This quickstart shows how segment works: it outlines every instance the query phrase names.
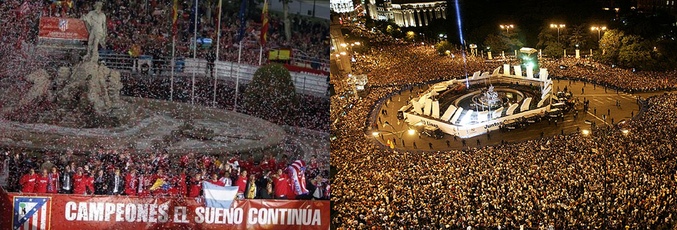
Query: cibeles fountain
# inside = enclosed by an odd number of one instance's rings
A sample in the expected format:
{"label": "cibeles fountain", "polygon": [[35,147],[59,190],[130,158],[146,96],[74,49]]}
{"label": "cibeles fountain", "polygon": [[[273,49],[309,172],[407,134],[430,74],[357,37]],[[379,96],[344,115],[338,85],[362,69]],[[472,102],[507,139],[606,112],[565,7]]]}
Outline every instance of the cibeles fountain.
{"label": "cibeles fountain", "polygon": [[87,53],[80,62],[73,65],[60,67],[52,77],[46,69],[35,69],[22,80],[4,78],[0,83],[0,100],[0,145],[15,147],[60,151],[68,149],[94,150],[99,148],[114,149],[126,149],[130,148],[140,151],[163,148],[170,153],[183,153],[187,152],[210,153],[237,152],[272,147],[282,142],[285,132],[281,127],[267,121],[239,113],[166,101],[121,96],[120,92],[123,87],[120,72],[106,66],[98,57],[98,45],[105,44],[106,28],[105,15],[101,10],[101,3],[97,2],[94,9],[81,19],[86,23],[89,34]]}
{"label": "cibeles fountain", "polygon": [[544,116],[550,111],[552,82],[546,69],[540,69],[539,74],[534,74],[532,70],[527,69],[526,76],[522,75],[521,66],[513,66],[515,71],[511,73],[509,64],[504,64],[502,73],[498,67],[492,72],[476,72],[466,78],[462,78],[434,83],[430,85],[428,89],[415,96],[404,106],[399,110],[402,114],[397,116],[413,126],[421,124],[434,127],[448,134],[463,138],[469,138],[499,129],[499,127],[517,122],[521,119]]}

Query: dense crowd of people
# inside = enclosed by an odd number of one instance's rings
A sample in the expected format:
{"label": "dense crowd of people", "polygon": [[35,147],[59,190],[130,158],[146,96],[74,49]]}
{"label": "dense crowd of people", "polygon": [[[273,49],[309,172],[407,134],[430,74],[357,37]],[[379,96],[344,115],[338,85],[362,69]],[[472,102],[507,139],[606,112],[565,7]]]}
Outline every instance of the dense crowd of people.
{"label": "dense crowd of people", "polygon": [[238,192],[248,199],[325,199],[329,197],[327,177],[328,177],[328,164],[314,155],[307,159],[305,174],[308,194],[297,195],[292,188],[292,178],[287,174],[288,167],[295,159],[290,159],[285,155],[278,159],[270,153],[256,161],[253,155],[249,155],[246,159],[239,154],[217,157],[191,153],[178,157],[173,157],[166,153],[148,154],[135,153],[132,149],[110,150],[101,148],[92,153],[83,154],[69,149],[65,154],[47,153],[38,156],[15,148],[3,152],[2,157],[3,166],[10,170],[6,190],[25,193],[51,193],[70,194],[146,196],[197,197],[201,195],[202,181],[224,186],[238,186]]}
{"label": "dense crowd of people", "polygon": [[[332,198],[332,224],[341,229],[406,229],[414,227],[420,229],[480,229],[484,228],[521,229],[547,228],[558,229],[595,228],[608,229],[667,229],[676,224],[677,207],[674,195],[677,178],[674,152],[676,127],[677,94],[666,94],[645,99],[646,106],[642,114],[624,125],[594,129],[589,135],[578,134],[560,135],[515,143],[447,151],[412,151],[390,150],[371,140],[365,129],[375,104],[388,95],[418,83],[461,76],[465,74],[464,64],[455,58],[438,56],[430,46],[412,45],[373,46],[371,52],[360,54],[353,68],[369,75],[369,82],[361,98],[349,95],[350,88],[339,88],[337,95],[331,97],[331,133],[337,137],[331,143],[332,155],[331,164],[338,172],[331,183],[338,188]],[[595,74],[580,70],[573,61],[567,70],[557,69],[560,63],[544,64],[550,71],[550,76],[590,81],[636,92],[670,88],[674,80],[674,72],[646,73],[598,66]],[[468,58],[467,72],[490,71],[497,67]],[[651,77],[662,81],[650,82]]]}
{"label": "dense crowd of people", "polygon": [[555,61],[543,61],[541,67],[548,69],[550,75],[562,78],[585,81],[609,87],[631,92],[641,92],[663,90],[671,90],[677,88],[677,71],[639,71],[635,72],[631,69],[626,69],[614,67],[588,60],[582,60],[571,58]]}
{"label": "dense crowd of people", "polygon": [[[107,14],[108,33],[106,45],[100,50],[111,50],[117,54],[150,55],[157,59],[172,57],[172,25],[171,14],[174,1],[117,1],[104,1],[103,11]],[[290,64],[307,66],[311,68],[326,70],[329,51],[329,27],[327,21],[309,18],[291,14],[290,19],[293,37],[287,38],[284,33],[284,21],[275,14],[270,14],[267,45],[265,49],[285,48],[294,50],[294,55],[304,60]],[[25,1],[4,1],[1,7],[3,12],[0,16],[0,21],[9,26],[7,31],[0,33],[2,40],[10,40],[6,43],[19,46],[22,40],[32,45],[36,43],[39,17],[45,16],[79,18],[92,9],[93,1],[73,0],[28,2],[23,8]],[[238,12],[225,12],[222,17],[219,60],[238,61],[238,45],[235,41],[239,28]],[[192,1],[180,1],[176,50],[176,57],[192,57],[191,41],[194,33],[191,22]],[[259,36],[262,25],[260,14],[247,16],[246,35],[243,40],[242,61],[249,64],[259,65]],[[205,37],[213,39],[212,47],[216,47],[217,4],[200,6],[198,37]],[[204,58],[215,53],[215,49],[198,49],[198,58]],[[212,12],[210,21],[207,13],[208,9]],[[268,61],[264,51],[263,64]]]}

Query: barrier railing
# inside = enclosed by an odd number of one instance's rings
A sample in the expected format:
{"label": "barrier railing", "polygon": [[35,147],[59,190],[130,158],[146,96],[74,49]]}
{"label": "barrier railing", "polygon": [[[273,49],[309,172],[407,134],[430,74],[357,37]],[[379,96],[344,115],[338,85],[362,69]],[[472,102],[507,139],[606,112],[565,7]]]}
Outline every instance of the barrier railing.
{"label": "barrier railing", "polygon": [[[100,58],[108,67],[119,70],[137,72],[141,74],[169,76],[171,71],[171,58],[152,59],[152,57],[143,55],[136,59],[124,54],[106,53],[101,53]],[[328,79],[325,75],[303,72],[290,72],[297,93],[325,97],[328,93]],[[240,83],[246,84],[252,80],[252,76],[259,66],[255,66],[246,64],[240,64],[224,61],[215,61],[213,69],[217,79],[224,80],[235,81],[239,78]],[[175,58],[175,76],[179,77],[192,75],[194,73],[198,76],[202,77],[213,76],[208,66],[208,62],[204,59],[180,58]]]}

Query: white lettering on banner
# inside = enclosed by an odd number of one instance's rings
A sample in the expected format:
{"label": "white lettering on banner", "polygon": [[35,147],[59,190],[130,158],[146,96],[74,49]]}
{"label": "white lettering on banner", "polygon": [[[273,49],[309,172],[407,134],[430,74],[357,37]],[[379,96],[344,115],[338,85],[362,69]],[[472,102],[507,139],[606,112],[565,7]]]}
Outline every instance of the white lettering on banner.
{"label": "white lettering on banner", "polygon": [[89,219],[87,220],[103,221],[104,217],[104,204],[102,203],[89,203]]}
{"label": "white lettering on banner", "polygon": [[124,221],[123,215],[124,213],[124,208],[125,204],[123,203],[117,203],[116,206],[116,211],[115,220],[119,222]]}
{"label": "white lettering on banner", "polygon": [[157,221],[157,204],[150,204],[149,207],[149,215],[148,222],[152,223],[156,223]]}
{"label": "white lettering on banner", "polygon": [[115,212],[115,204],[111,203],[105,203],[105,221],[110,221],[110,215],[114,214]]}
{"label": "white lettering on banner", "polygon": [[167,210],[168,212],[169,207],[167,203],[165,203],[160,205],[158,211],[159,215],[158,220],[160,223],[166,223],[169,219],[168,214]]}
{"label": "white lettering on banner", "polygon": [[[67,202],[65,205],[65,219],[69,221],[105,221],[130,222],[165,223],[171,221],[175,223],[189,223],[187,206],[175,206],[172,213],[169,212],[169,203],[159,204],[142,204],[120,203],[92,202]],[[246,225],[286,225],[309,226],[321,226],[321,212],[319,209],[313,209],[261,208],[249,208],[246,220]],[[231,208],[227,209],[206,207],[197,207],[193,210],[195,213],[195,217],[193,221],[198,224],[220,224],[237,225],[242,224],[245,217],[243,208]]]}
{"label": "white lettering on banner", "polygon": [[77,220],[80,221],[87,221],[87,203],[83,202],[80,202],[78,205],[78,211]]}
{"label": "white lettering on banner", "polygon": [[74,202],[67,202],[65,206],[65,215],[66,220],[71,221],[75,220],[77,216],[78,215],[72,212],[75,211],[76,211],[76,203]]}
{"label": "white lettering on banner", "polygon": [[[276,209],[272,208],[266,209],[260,209],[252,208],[249,210],[247,224],[249,225],[260,224],[264,225],[269,224],[278,224],[295,225],[321,225],[321,215],[320,210],[314,209]],[[288,219],[285,223],[284,219]],[[286,212],[288,216],[285,215]]]}
{"label": "white lettering on banner", "polygon": [[148,222],[148,204],[137,204],[137,217],[136,221],[139,222]]}
{"label": "white lettering on banner", "polygon": [[125,208],[125,220],[128,222],[134,222],[136,218],[136,205],[127,205]]}
{"label": "white lettering on banner", "polygon": [[195,222],[199,224],[204,222],[204,214],[205,208],[203,207],[197,207],[195,210],[196,215],[195,220]]}
{"label": "white lettering on banner", "polygon": [[174,217],[173,222],[176,223],[188,223],[187,219],[187,212],[186,210],[187,208],[183,206],[176,206],[174,210]]}

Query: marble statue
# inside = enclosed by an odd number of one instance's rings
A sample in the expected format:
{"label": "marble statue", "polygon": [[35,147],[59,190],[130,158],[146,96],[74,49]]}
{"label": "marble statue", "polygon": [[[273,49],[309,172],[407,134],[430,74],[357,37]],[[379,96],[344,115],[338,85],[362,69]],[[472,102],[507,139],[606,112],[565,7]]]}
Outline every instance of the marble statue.
{"label": "marble statue", "polygon": [[87,53],[83,59],[86,61],[98,62],[99,55],[98,54],[98,46],[100,45],[104,47],[107,33],[106,19],[106,15],[102,11],[103,2],[97,1],[94,5],[94,9],[80,19],[84,21],[89,34]]}

